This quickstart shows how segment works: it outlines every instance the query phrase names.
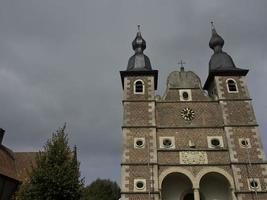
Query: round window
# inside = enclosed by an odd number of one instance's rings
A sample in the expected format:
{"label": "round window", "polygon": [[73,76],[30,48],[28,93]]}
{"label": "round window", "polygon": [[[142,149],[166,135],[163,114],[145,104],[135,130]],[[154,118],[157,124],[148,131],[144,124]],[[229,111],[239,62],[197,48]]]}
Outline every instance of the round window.
{"label": "round window", "polygon": [[140,139],[137,139],[135,143],[136,145],[136,147],[143,147],[144,145],[144,140]]}
{"label": "round window", "polygon": [[143,181],[140,181],[136,182],[136,188],[139,189],[143,189],[144,187],[144,182]]}
{"label": "round window", "polygon": [[247,140],[246,139],[242,139],[244,140],[241,140],[241,145],[245,147],[247,147],[249,144]]}
{"label": "round window", "polygon": [[182,95],[184,99],[188,99],[189,95],[188,92],[183,92]]}
{"label": "round window", "polygon": [[254,180],[250,181],[250,186],[253,190],[254,189],[258,188],[258,182]]}
{"label": "round window", "polygon": [[217,147],[221,146],[220,145],[220,140],[216,138],[212,139],[211,142],[212,146]]}
{"label": "round window", "polygon": [[172,146],[172,142],[171,139],[167,138],[163,140],[163,144],[166,148],[170,148]]}

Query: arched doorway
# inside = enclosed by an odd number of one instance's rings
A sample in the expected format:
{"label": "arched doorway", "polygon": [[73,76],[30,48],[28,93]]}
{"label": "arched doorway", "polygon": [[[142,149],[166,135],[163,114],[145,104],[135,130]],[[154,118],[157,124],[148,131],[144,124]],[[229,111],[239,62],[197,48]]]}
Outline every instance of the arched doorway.
{"label": "arched doorway", "polygon": [[231,197],[230,185],[228,181],[222,174],[214,172],[210,172],[202,177],[200,183],[200,191],[203,196],[204,196],[205,200],[215,200],[213,199],[220,200],[232,200]]}
{"label": "arched doorway", "polygon": [[190,179],[185,175],[181,173],[171,173],[165,177],[162,183],[162,200],[194,200],[194,194],[192,197],[193,192],[192,187],[192,183]]}

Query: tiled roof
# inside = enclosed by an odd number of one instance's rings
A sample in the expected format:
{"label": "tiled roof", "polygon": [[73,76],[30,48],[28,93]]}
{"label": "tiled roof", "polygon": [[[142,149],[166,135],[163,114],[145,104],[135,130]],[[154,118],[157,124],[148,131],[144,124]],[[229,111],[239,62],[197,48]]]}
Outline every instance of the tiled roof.
{"label": "tiled roof", "polygon": [[32,167],[35,167],[36,163],[36,157],[38,153],[36,152],[15,152],[14,154],[16,166],[17,172],[17,176],[19,180],[23,182],[24,181],[29,177],[29,172],[31,171]]}
{"label": "tiled roof", "polygon": [[4,146],[0,144],[0,174],[22,182],[26,180],[29,176],[28,172],[32,169],[32,165],[34,167],[36,163],[36,158],[37,152],[12,152],[11,150]]}
{"label": "tiled roof", "polygon": [[1,174],[5,176],[9,177],[13,179],[17,179],[17,173],[15,163],[15,159],[12,151],[4,146],[2,145],[0,145],[0,174]]}

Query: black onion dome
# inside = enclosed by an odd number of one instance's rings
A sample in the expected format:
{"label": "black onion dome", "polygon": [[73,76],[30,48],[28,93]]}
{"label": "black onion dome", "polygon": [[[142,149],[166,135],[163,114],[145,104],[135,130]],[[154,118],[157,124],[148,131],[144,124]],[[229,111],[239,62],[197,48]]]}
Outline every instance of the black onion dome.
{"label": "black onion dome", "polygon": [[134,51],[135,50],[138,48],[142,48],[141,49],[143,52],[146,48],[146,42],[142,37],[140,30],[139,29],[135,38],[132,43],[132,47]]}
{"label": "black onion dome", "polygon": [[150,60],[143,52],[146,48],[146,42],[143,38],[140,31],[140,26],[138,26],[138,31],[136,36],[132,43],[133,51],[134,49],[135,53],[133,56],[131,56],[128,62],[127,71],[143,71],[152,70]]}
{"label": "black onion dome", "polygon": [[127,72],[128,71],[137,71],[152,70],[152,69],[151,65],[150,60],[146,55],[142,54],[136,54],[132,56],[131,56],[128,62]]}
{"label": "black onion dome", "polygon": [[218,34],[217,33],[214,27],[212,29],[212,36],[209,42],[209,46],[212,50],[213,49],[217,46],[220,46],[222,48],[224,44],[224,41],[222,37]]}
{"label": "black onion dome", "polygon": [[210,60],[209,63],[209,68],[210,72],[224,70],[230,70],[236,68],[236,67],[233,60],[230,55],[229,55],[225,52],[222,50],[224,43],[224,41],[222,37],[217,33],[215,28],[212,22],[212,35],[210,40],[209,43],[210,48],[214,50],[214,54],[212,55]]}
{"label": "black onion dome", "polygon": [[211,58],[209,62],[209,70],[211,71],[223,69],[228,69],[235,68],[235,65],[233,60],[230,55],[229,56],[226,52],[222,52],[220,53],[214,53],[211,57]]}
{"label": "black onion dome", "polygon": [[222,37],[218,34],[217,33],[214,27],[213,22],[212,25],[212,35],[210,40],[209,43],[210,48],[213,49],[214,52],[210,59],[209,64],[209,73],[208,77],[204,86],[204,89],[209,89],[211,83],[212,83],[214,76],[234,76],[232,75],[244,76],[249,72],[247,71],[249,70],[236,67],[233,60],[231,56],[222,50],[224,43],[224,41]]}

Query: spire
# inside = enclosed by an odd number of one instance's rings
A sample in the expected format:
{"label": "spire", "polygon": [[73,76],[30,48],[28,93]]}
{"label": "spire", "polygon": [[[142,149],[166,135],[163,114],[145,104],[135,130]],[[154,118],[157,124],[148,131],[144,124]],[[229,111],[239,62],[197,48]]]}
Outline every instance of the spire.
{"label": "spire", "polygon": [[210,40],[209,43],[210,48],[214,50],[215,52],[219,52],[222,51],[222,48],[224,44],[224,41],[222,37],[217,33],[213,22],[211,22],[211,27],[212,35]]}
{"label": "spire", "polygon": [[135,39],[133,40],[132,45],[133,50],[137,53],[138,51],[138,53],[142,53],[146,48],[146,42],[142,37],[140,29],[140,25],[138,25],[138,31]]}
{"label": "spire", "polygon": [[146,42],[143,38],[141,34],[140,27],[140,25],[138,25],[138,29],[137,34],[135,38],[132,43],[132,47],[135,52],[135,54],[131,57],[130,58],[128,62],[127,71],[141,71],[152,70],[150,61],[149,59],[143,52],[146,48]]}
{"label": "spire", "polygon": [[209,42],[209,46],[214,50],[214,54],[211,57],[210,61],[209,62],[209,68],[210,72],[214,71],[215,70],[227,70],[235,68],[235,65],[231,56],[222,50],[224,43],[224,41],[222,37],[217,33],[213,22],[211,22],[211,28],[212,34],[211,38]]}
{"label": "spire", "polygon": [[214,52],[210,59],[209,64],[209,75],[207,80],[204,86],[204,89],[207,89],[212,81],[215,75],[221,75],[219,76],[226,75],[240,75],[244,76],[247,74],[248,70],[239,68],[236,67],[232,58],[232,57],[222,50],[222,49],[224,45],[224,41],[222,37],[218,34],[214,26],[214,22],[211,22],[211,27],[212,35],[210,40],[209,43],[210,48],[214,50]]}

